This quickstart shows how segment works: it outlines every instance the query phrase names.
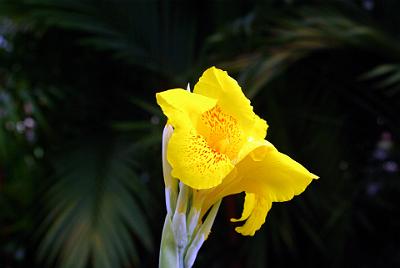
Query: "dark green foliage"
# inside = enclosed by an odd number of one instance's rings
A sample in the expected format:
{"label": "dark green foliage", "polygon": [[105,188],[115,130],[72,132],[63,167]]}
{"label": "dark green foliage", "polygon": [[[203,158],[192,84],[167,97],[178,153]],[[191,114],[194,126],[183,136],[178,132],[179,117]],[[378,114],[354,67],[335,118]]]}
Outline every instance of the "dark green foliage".
{"label": "dark green foliage", "polygon": [[178,1],[0,0],[0,83],[0,267],[155,267],[161,230],[165,214],[159,145],[164,118],[155,103],[154,93],[168,88],[192,86],[203,70],[212,65],[224,68],[237,78],[252,101],[256,113],[267,120],[269,127],[267,139],[322,178],[310,185],[306,192],[289,203],[274,204],[263,228],[252,238],[238,236],[228,219],[239,215],[242,201],[238,197],[225,200],[210,237],[199,255],[196,267],[396,267],[400,265],[399,171],[400,99],[399,1],[296,1],[238,1],[235,5],[227,1],[188,4]]}
{"label": "dark green foliage", "polygon": [[91,137],[91,140],[82,140],[73,151],[63,153],[62,158],[55,161],[55,182],[48,191],[44,201],[47,205],[49,212],[42,226],[44,235],[39,248],[39,255],[41,259],[45,258],[51,263],[60,252],[59,262],[61,267],[86,267],[90,258],[94,267],[100,267],[123,266],[131,260],[138,264],[139,259],[137,250],[134,243],[136,237],[148,251],[152,250],[152,239],[145,215],[135,198],[145,201],[146,190],[134,172],[128,160],[133,158],[127,152],[127,146],[115,144],[107,138],[101,138]]}

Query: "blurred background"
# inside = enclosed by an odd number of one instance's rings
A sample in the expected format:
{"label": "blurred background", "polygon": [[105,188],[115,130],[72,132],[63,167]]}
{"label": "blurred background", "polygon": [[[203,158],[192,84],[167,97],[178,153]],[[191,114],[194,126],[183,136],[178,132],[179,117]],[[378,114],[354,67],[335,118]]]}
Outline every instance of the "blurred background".
{"label": "blurred background", "polygon": [[203,71],[213,65],[226,70],[239,81],[258,114],[270,124],[267,139],[322,178],[310,185],[305,193],[288,203],[275,203],[262,229],[253,237],[243,237],[234,232],[234,224],[228,220],[241,214],[243,196],[225,198],[210,237],[201,250],[195,267],[400,267],[400,150],[400,0],[343,0],[197,1],[192,3],[166,0],[0,0],[0,267],[11,268],[28,267],[103,268],[157,267],[160,236],[165,215],[164,194],[160,154],[161,131],[166,120],[155,102],[155,93],[169,88],[193,86]]}

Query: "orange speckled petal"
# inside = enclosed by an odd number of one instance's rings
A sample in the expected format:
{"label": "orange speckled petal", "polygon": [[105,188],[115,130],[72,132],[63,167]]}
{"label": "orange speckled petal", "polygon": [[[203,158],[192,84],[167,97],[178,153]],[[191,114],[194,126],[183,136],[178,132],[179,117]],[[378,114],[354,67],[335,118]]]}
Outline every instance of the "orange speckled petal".
{"label": "orange speckled petal", "polygon": [[266,122],[255,114],[248,98],[245,96],[237,82],[224,71],[214,67],[211,67],[205,71],[194,88],[194,93],[218,100],[217,104],[221,107],[223,111],[232,116],[236,119],[244,132],[246,137],[250,137],[255,140],[262,140],[265,138],[268,126]]}
{"label": "orange speckled petal", "polygon": [[231,172],[234,167],[229,158],[224,154],[218,152],[209,146],[206,140],[200,135],[193,131],[182,128],[176,128],[171,138],[168,147],[167,158],[172,167],[172,176],[178,178],[184,183],[195,189],[208,189],[216,186],[220,184],[227,174]]}

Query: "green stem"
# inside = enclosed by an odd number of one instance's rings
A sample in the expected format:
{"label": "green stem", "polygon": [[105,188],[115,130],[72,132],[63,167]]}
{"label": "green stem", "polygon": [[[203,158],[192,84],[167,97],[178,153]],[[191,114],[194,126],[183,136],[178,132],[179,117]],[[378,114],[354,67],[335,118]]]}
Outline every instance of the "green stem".
{"label": "green stem", "polygon": [[187,250],[187,252],[184,260],[185,262],[185,268],[189,268],[192,267],[199,251],[204,242],[207,238],[209,234],[216,217],[218,211],[221,203],[220,199],[211,209],[204,222],[197,231]]}
{"label": "green stem", "polygon": [[[170,189],[166,188],[167,215],[165,221],[162,234],[160,249],[159,268],[188,268],[192,267],[199,251],[202,245],[207,238],[209,234],[217,213],[220,206],[221,199],[212,207],[203,224],[199,224],[200,211],[194,206],[193,201],[194,196],[193,191],[190,187],[180,182],[179,185],[179,192],[176,199],[171,197],[170,193]],[[172,200],[176,202],[169,204],[167,203]],[[175,210],[171,211],[174,206]]]}
{"label": "green stem", "polygon": [[180,267],[179,264],[180,263],[179,259],[179,255],[177,249],[173,232],[172,228],[171,215],[167,214],[164,224],[163,228],[160,248],[159,263],[159,268],[169,268]]}

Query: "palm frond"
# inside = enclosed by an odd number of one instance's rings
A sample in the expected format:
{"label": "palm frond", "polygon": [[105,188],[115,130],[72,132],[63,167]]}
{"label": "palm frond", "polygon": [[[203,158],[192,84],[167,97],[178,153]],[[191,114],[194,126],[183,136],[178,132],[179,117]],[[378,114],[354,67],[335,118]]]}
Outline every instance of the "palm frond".
{"label": "palm frond", "polygon": [[388,96],[393,96],[399,92],[400,88],[400,64],[382,64],[375,67],[371,70],[360,76],[360,80],[372,81],[376,88],[383,90]]}
{"label": "palm frond", "polygon": [[46,25],[83,32],[85,34],[79,39],[82,44],[93,47],[97,49],[111,51],[115,57],[132,64],[171,78],[186,76],[187,71],[193,65],[196,33],[196,16],[190,16],[191,9],[184,3],[178,10],[168,1],[162,3],[155,1],[146,2],[140,1],[89,1],[42,0],[36,1],[6,1],[0,4],[0,9],[7,10],[8,15],[13,14],[21,20],[39,22]]}
{"label": "palm frond", "polygon": [[252,98],[257,95],[262,88],[281,74],[295,63],[319,51],[349,49],[356,49],[367,52],[372,52],[378,55],[389,55],[400,60],[400,51],[398,41],[373,26],[350,18],[338,11],[323,12],[307,8],[297,12],[295,18],[277,18],[272,22],[256,12],[254,16],[262,17],[252,23],[250,32],[237,31],[237,24],[233,24],[226,33],[218,38],[219,42],[214,42],[216,46],[227,39],[234,43],[235,39],[240,39],[243,35],[258,40],[265,40],[256,42],[250,52],[241,53],[234,60],[222,61],[219,66],[239,73],[240,80],[247,85],[247,95]]}
{"label": "palm frond", "polygon": [[145,187],[137,188],[141,183],[126,158],[123,147],[111,143],[106,139],[88,141],[80,145],[76,150],[66,153],[56,161],[56,182],[49,190],[45,198],[48,205],[49,213],[42,226],[45,234],[40,246],[39,255],[41,259],[45,259],[49,263],[58,262],[60,267],[85,267],[91,262],[95,268],[110,267],[120,267],[132,262],[137,263],[139,259],[137,245],[138,241],[148,251],[152,251],[152,238],[144,212],[137,196],[142,196],[146,191]]}

